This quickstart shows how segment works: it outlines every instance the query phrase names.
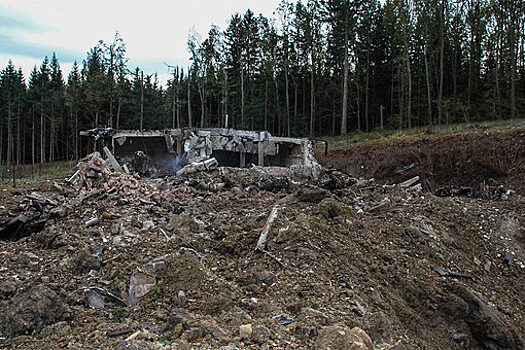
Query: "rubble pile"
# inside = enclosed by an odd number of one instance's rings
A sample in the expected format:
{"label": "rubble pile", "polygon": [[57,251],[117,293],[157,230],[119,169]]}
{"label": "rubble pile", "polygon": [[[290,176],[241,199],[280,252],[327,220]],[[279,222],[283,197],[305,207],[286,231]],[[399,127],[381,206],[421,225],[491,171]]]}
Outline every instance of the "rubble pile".
{"label": "rubble pile", "polygon": [[317,179],[304,178],[289,168],[253,167],[249,169],[212,167],[178,176],[153,179],[118,171],[109,154],[94,153],[83,159],[68,180],[43,182],[39,187],[1,191],[0,248],[0,342],[7,347],[37,349],[63,347],[162,349],[444,349],[523,349],[525,306],[521,291],[525,285],[524,198],[514,193],[504,200],[491,201],[462,197],[438,197],[422,191],[417,178],[405,178],[402,184],[384,185],[325,168]]}

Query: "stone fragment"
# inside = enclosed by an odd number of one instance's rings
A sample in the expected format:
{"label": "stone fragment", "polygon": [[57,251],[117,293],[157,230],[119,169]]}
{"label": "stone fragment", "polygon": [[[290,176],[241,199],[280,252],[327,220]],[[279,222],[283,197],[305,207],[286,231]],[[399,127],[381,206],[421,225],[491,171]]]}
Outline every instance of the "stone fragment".
{"label": "stone fragment", "polygon": [[337,324],[328,326],[321,329],[315,343],[315,349],[321,350],[321,349],[342,350],[374,350],[374,346],[369,336],[359,327],[350,328],[341,324]]}
{"label": "stone fragment", "polygon": [[19,256],[19,261],[23,266],[27,267],[32,271],[38,271],[40,262],[40,258],[38,256],[31,252],[27,252],[22,254]]}
{"label": "stone fragment", "polygon": [[7,303],[0,304],[0,331],[4,336],[11,337],[22,335],[28,335],[35,331],[37,332],[46,326],[67,319],[69,316],[68,310],[56,292],[47,286],[43,285],[39,285],[15,296]]}
{"label": "stone fragment", "polygon": [[250,339],[252,335],[253,331],[252,325],[250,324],[244,324],[239,327],[239,335],[241,339]]}

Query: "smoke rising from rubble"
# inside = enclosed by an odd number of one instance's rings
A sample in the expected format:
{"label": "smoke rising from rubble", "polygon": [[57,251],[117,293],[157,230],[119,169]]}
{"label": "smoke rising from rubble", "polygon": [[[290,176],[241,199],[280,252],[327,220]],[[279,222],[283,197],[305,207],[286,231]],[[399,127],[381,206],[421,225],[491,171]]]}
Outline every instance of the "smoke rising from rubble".
{"label": "smoke rising from rubble", "polygon": [[162,172],[177,173],[181,169],[188,164],[187,153],[182,153],[184,154],[175,156],[170,154],[160,160],[154,162],[155,166],[157,172]]}

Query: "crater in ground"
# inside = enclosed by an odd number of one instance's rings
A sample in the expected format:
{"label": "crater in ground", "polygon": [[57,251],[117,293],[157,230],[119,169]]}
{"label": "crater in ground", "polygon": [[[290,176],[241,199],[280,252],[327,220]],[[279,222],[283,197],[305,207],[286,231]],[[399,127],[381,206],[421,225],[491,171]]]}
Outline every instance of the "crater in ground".
{"label": "crater in ground", "polygon": [[433,192],[444,186],[471,188],[474,195],[483,194],[487,189],[502,186],[525,196],[525,128],[511,130],[497,131],[482,129],[472,132],[442,136],[429,135],[426,137],[355,144],[331,150],[327,156],[317,155],[318,160],[325,166],[338,168],[357,177],[374,178],[377,182],[385,184],[399,183],[415,176],[419,176],[424,189]]}

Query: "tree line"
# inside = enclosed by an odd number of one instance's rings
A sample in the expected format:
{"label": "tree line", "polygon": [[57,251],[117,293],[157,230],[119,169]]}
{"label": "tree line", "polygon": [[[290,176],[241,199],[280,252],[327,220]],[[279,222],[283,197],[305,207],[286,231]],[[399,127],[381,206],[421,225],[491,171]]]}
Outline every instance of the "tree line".
{"label": "tree line", "polygon": [[187,42],[191,60],[190,67],[167,66],[173,76],[164,87],[157,77],[129,67],[125,42],[117,32],[112,43],[101,41],[91,49],[80,65],[75,62],[67,79],[63,75],[55,53],[33,69],[26,81],[24,73],[11,62],[0,73],[0,159],[3,166],[78,158],[87,152],[86,142],[79,138],[79,131],[96,127],[110,127],[118,129],[157,129],[181,127],[226,127],[270,131],[273,135],[296,136],[344,135],[350,132],[419,127],[461,122],[469,122],[523,117],[525,102],[525,0],[388,0],[384,3],[372,0],[311,0],[293,3],[283,0],[270,19],[249,11],[232,15],[225,30],[213,25],[205,37],[191,31]]}

